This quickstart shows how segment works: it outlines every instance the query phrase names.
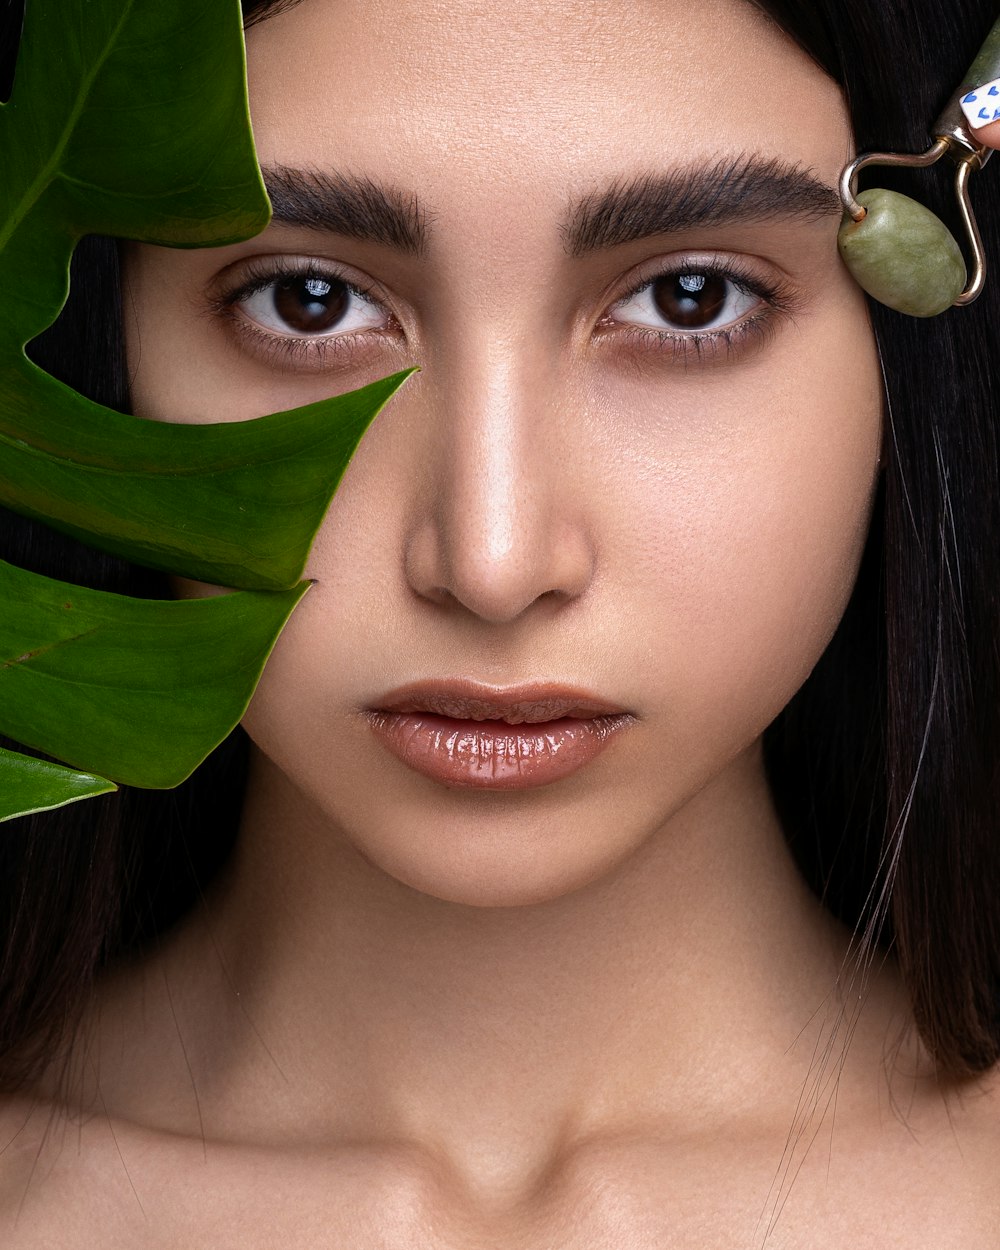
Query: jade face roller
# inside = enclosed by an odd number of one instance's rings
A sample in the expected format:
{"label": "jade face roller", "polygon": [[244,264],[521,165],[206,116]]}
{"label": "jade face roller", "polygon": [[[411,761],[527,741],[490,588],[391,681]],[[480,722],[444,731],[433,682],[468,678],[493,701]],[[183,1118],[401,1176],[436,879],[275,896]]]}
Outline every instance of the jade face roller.
{"label": "jade face roller", "polygon": [[[973,131],[1000,116],[1000,24],[998,18],[960,86],[930,130],[935,142],[922,154],[863,153],[845,167],[840,179],[840,194],[846,213],[837,238],[840,254],[858,284],[876,300],[900,312],[919,317],[935,316],[951,306],[969,304],[981,293],[985,278],[985,260],[980,236],[969,202],[967,188],[970,173],[985,166],[992,150],[976,142]],[[910,197],[879,187],[857,193],[858,172],[870,165],[928,167],[947,154],[956,165],[955,186],[960,213],[973,261],[972,275],[968,278],[962,250],[948,229],[935,214]]]}

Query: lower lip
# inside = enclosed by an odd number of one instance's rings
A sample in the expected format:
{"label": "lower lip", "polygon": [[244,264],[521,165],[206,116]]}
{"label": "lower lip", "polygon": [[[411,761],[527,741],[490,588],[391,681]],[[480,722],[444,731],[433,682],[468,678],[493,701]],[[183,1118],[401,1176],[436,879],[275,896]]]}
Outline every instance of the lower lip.
{"label": "lower lip", "polygon": [[371,710],[366,713],[377,738],[393,755],[417,772],[445,785],[494,790],[528,789],[545,785],[574,773],[599,755],[635,718],[628,713],[584,719],[565,718],[534,724],[512,725],[502,721],[478,721],[455,719],[428,713],[399,713]]}

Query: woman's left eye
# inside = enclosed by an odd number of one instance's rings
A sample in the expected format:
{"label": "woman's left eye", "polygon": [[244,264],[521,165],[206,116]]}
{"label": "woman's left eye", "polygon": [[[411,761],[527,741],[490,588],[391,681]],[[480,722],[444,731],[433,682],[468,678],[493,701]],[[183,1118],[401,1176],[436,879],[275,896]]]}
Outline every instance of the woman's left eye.
{"label": "woman's left eye", "polygon": [[669,272],[647,280],[615,304],[608,315],[608,320],[639,325],[680,335],[692,335],[721,330],[737,322],[748,313],[765,302],[762,296],[731,276],[709,270],[692,269]]}

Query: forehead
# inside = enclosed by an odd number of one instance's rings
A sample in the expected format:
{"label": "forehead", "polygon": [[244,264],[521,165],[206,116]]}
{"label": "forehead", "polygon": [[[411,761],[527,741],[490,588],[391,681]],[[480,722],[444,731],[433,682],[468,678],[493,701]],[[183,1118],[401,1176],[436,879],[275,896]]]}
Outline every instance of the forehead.
{"label": "forehead", "polygon": [[747,152],[786,159],[833,183],[850,153],[850,132],[839,88],[777,27],[748,0],[506,0],[501,6],[481,0],[302,0],[297,6],[251,29],[247,38],[251,109],[261,163],[320,169],[327,167],[378,177],[415,192],[431,211],[460,203],[492,215],[495,228],[524,222],[535,207],[548,219],[569,197],[619,178]]}

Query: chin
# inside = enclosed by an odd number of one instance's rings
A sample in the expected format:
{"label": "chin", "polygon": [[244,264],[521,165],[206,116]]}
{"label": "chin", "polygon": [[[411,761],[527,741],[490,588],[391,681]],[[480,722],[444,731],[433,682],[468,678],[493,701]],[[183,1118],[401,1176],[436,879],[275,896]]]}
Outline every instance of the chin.
{"label": "chin", "polygon": [[555,902],[612,875],[634,848],[617,844],[598,845],[595,830],[560,827],[549,819],[534,822],[520,814],[515,832],[482,816],[461,827],[445,828],[438,822],[424,834],[410,815],[407,838],[380,836],[376,844],[357,830],[344,830],[355,851],[370,868],[423,895],[449,903],[478,908],[512,908]]}

